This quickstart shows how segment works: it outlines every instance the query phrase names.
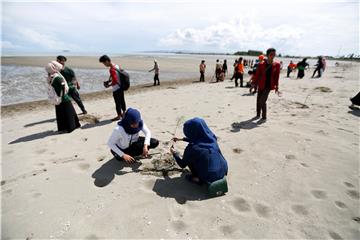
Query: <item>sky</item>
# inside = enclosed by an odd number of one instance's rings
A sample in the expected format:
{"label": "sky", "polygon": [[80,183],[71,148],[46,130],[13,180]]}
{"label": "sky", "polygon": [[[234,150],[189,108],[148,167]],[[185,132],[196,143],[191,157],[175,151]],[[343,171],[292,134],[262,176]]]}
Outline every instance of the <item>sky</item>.
{"label": "sky", "polygon": [[170,51],[183,50],[199,52],[221,52],[232,53],[237,51],[258,50],[264,51],[272,46],[282,55],[299,55],[306,56],[329,55],[336,56],[354,53],[359,55],[359,0],[270,0],[245,1],[227,0],[203,0],[191,1],[187,0],[109,1],[25,1],[16,1],[2,0],[1,29],[1,45],[2,55],[30,53],[49,53],[67,50],[73,53],[88,54],[134,53],[145,51]]}

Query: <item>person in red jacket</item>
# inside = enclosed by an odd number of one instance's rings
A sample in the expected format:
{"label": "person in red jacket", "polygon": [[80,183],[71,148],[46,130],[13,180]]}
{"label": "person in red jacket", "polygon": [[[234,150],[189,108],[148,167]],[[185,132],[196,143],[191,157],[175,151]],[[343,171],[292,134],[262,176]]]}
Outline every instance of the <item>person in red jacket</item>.
{"label": "person in red jacket", "polygon": [[276,50],[273,48],[269,48],[266,53],[267,59],[261,63],[259,63],[255,76],[254,82],[258,87],[258,91],[256,109],[257,113],[256,118],[260,118],[260,113],[262,118],[259,122],[265,122],[267,118],[266,111],[267,111],[266,102],[269,94],[271,90],[275,90],[276,93],[279,94],[279,86],[280,64],[277,62],[273,62],[276,55]]}

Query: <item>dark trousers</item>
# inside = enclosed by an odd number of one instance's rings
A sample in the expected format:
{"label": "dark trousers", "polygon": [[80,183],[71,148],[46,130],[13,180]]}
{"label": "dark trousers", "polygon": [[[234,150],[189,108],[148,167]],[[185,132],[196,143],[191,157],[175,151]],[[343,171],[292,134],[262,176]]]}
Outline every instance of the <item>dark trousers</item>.
{"label": "dark trousers", "polygon": [[292,68],[290,67],[288,67],[287,70],[287,77],[290,77],[290,73],[292,72]]}
{"label": "dark trousers", "polygon": [[261,112],[262,114],[262,118],[266,119],[267,109],[266,101],[267,101],[269,93],[270,93],[270,89],[266,89],[262,90],[258,90],[257,101],[257,108],[256,106],[257,116],[261,117],[260,116]]}
{"label": "dark trousers", "polygon": [[116,110],[119,117],[123,112],[127,111],[126,110],[126,105],[124,95],[124,91],[121,89],[119,89],[113,92],[113,94],[114,102],[115,100]]}
{"label": "dark trousers", "polygon": [[321,70],[321,68],[316,68],[314,72],[313,73],[312,77],[314,77],[316,73],[317,72],[318,72],[318,76],[316,76],[320,78],[322,73]]}
{"label": "dark trousers", "polygon": [[243,87],[243,74],[238,72],[237,72],[235,76],[235,87],[238,87],[238,79],[240,79],[240,87]]}
{"label": "dark trousers", "polygon": [[215,76],[216,74],[216,82],[218,82],[220,78],[221,69],[216,69]]}
{"label": "dark trousers", "polygon": [[205,79],[204,72],[200,72],[200,82],[206,81],[203,79]]}
{"label": "dark trousers", "polygon": [[[126,149],[121,149],[124,153],[129,155],[133,157],[137,156],[142,155],[143,151],[144,144],[145,138],[143,137],[139,137],[138,141],[133,143]],[[148,149],[152,149],[156,148],[159,144],[159,142],[157,139],[151,138],[150,140],[150,144],[148,147]],[[118,156],[112,149],[111,152],[115,158],[119,160],[124,160],[119,156]]]}
{"label": "dark trousers", "polygon": [[158,85],[160,85],[159,76],[159,74],[155,74],[154,77],[154,87],[156,84],[156,80],[158,83]]}
{"label": "dark trousers", "polygon": [[79,92],[75,89],[77,88],[72,88],[70,89],[69,90],[68,95],[75,101],[80,108],[83,113],[85,110],[85,108],[80,97]]}

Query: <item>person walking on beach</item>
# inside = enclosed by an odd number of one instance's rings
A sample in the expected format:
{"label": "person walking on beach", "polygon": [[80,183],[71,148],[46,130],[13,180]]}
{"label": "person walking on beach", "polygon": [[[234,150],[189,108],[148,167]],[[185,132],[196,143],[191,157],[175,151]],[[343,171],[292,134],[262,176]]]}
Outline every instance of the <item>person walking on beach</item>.
{"label": "person walking on beach", "polygon": [[81,126],[77,115],[73,106],[70,98],[68,94],[69,87],[68,87],[66,79],[59,73],[63,67],[60,63],[56,61],[52,61],[46,65],[45,69],[48,74],[47,82],[48,82],[50,88],[52,88],[59,99],[60,103],[55,104],[56,117],[58,132],[62,133],[63,132],[67,132],[69,133]]}
{"label": "person walking on beach", "polygon": [[314,77],[317,71],[318,74],[317,77],[320,78],[321,78],[324,66],[323,65],[323,59],[320,55],[318,58],[318,60],[316,66],[315,64],[316,68],[313,73],[312,78],[314,78]]}
{"label": "person walking on beach", "polygon": [[120,120],[121,117],[122,119],[123,114],[126,110],[126,106],[124,94],[124,90],[121,85],[120,74],[119,76],[120,67],[117,65],[112,63],[110,58],[106,55],[104,55],[99,58],[99,62],[103,63],[104,65],[105,66],[109,68],[110,76],[108,81],[104,82],[104,86],[107,88],[111,86],[112,88],[113,96],[115,103],[116,108],[117,116],[110,120],[115,121]]}
{"label": "person walking on beach", "polygon": [[238,79],[240,79],[240,87],[243,87],[243,81],[244,67],[243,62],[242,64],[243,59],[241,56],[238,61],[237,67],[236,70],[235,83],[235,87],[238,87]]}
{"label": "person walking on beach", "polygon": [[235,78],[236,78],[237,69],[238,61],[236,58],[235,61],[233,65],[233,75],[230,80],[231,81]]}
{"label": "person walking on beach", "polygon": [[67,66],[65,66],[65,61],[66,63],[67,59],[65,56],[60,55],[58,56],[57,57],[57,63],[58,61],[61,65],[62,63],[63,68],[60,72],[60,73],[66,80],[69,87],[69,91],[68,94],[77,104],[80,108],[83,114],[87,114],[87,111],[86,111],[79,94],[78,90],[80,89],[80,85],[76,78],[75,74],[73,70]]}
{"label": "person walking on beach", "polygon": [[204,82],[205,80],[205,73],[206,67],[205,60],[202,60],[199,66],[200,74],[200,82]]}
{"label": "person walking on beach", "polygon": [[287,68],[287,78],[291,77],[290,76],[290,73],[296,68],[296,64],[294,64],[292,60],[291,60]]}
{"label": "person walking on beach", "polygon": [[258,89],[256,108],[257,113],[256,118],[260,118],[260,114],[263,118],[257,123],[262,123],[266,121],[267,117],[267,107],[266,102],[269,94],[271,90],[275,90],[276,93],[279,94],[279,86],[280,64],[277,62],[273,62],[276,55],[276,50],[273,48],[269,48],[266,53],[267,59],[261,63],[260,63],[256,70],[254,82]]}
{"label": "person walking on beach", "polygon": [[228,72],[227,60],[225,58],[222,68],[223,73],[224,71],[224,76],[225,78]]}
{"label": "person walking on beach", "polygon": [[[133,163],[135,161],[134,157],[142,155],[144,157],[148,156],[149,149],[154,149],[159,145],[159,141],[157,139],[151,138],[151,133],[147,126],[142,119],[140,112],[136,109],[129,108],[125,113],[123,119],[117,123],[117,125],[113,131],[107,143],[111,150],[111,152],[116,159],[120,161],[124,160],[129,163]],[[142,131],[145,135],[145,137],[139,137],[139,132]]]}
{"label": "person walking on beach", "polygon": [[183,130],[185,138],[181,138],[174,137],[172,141],[182,141],[189,142],[185,150],[182,158],[172,145],[170,150],[178,165],[182,168],[189,167],[191,174],[186,176],[186,179],[194,183],[200,184],[203,183],[211,183],[223,178],[228,172],[228,167],[227,162],[222,154],[217,142],[217,138],[213,132],[209,128],[204,120],[200,118],[194,118],[184,122]]}
{"label": "person walking on beach", "polygon": [[219,81],[220,74],[222,70],[222,65],[219,60],[218,58],[216,61],[215,71],[216,81],[216,82],[220,82]]}
{"label": "person walking on beach", "polygon": [[149,72],[154,71],[154,84],[152,85],[156,86],[156,82],[158,83],[157,85],[160,85],[159,76],[159,67],[158,63],[156,59],[154,59],[154,67],[150,70],[149,71]]}
{"label": "person walking on beach", "polygon": [[309,64],[305,61],[307,61],[307,58],[304,58],[303,60],[297,63],[298,74],[297,76],[298,80],[299,78],[301,79],[305,76],[305,72],[304,72],[307,66],[308,68]]}

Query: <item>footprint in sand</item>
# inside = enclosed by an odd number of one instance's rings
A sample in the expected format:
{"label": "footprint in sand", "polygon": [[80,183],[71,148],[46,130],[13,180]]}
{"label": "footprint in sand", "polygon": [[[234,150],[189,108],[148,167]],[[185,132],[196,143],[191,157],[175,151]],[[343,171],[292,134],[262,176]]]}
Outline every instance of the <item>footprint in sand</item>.
{"label": "footprint in sand", "polygon": [[91,234],[86,237],[85,238],[85,239],[90,240],[98,240],[99,239],[95,234]]}
{"label": "footprint in sand", "polygon": [[292,160],[296,159],[296,156],[291,154],[289,154],[284,156],[287,158],[285,159]]}
{"label": "footprint in sand", "polygon": [[245,199],[239,197],[237,198],[236,198],[234,202],[234,206],[238,211],[242,212],[246,212],[251,210],[251,206],[250,205]]}
{"label": "footprint in sand", "polygon": [[6,181],[7,180],[2,180],[1,182],[1,186],[5,185]]}
{"label": "footprint in sand", "polygon": [[355,217],[351,219],[358,223],[360,224],[360,217]]}
{"label": "footprint in sand", "polygon": [[86,170],[90,168],[90,164],[85,163],[81,163],[78,165],[81,170]]}
{"label": "footprint in sand", "polygon": [[307,168],[308,167],[310,166],[305,163],[300,163],[302,166]]}
{"label": "footprint in sand", "polygon": [[316,198],[319,199],[323,199],[327,198],[327,193],[324,191],[318,190],[315,190],[311,191],[312,195]]}
{"label": "footprint in sand", "polygon": [[352,198],[353,199],[359,199],[360,197],[359,192],[355,190],[348,190],[347,192],[348,196]]}
{"label": "footprint in sand", "polygon": [[5,191],[2,193],[9,195],[11,195],[13,191],[12,189],[9,189]]}
{"label": "footprint in sand", "polygon": [[46,152],[48,150],[46,149],[40,149],[35,152],[38,154],[42,154]]}
{"label": "footprint in sand", "polygon": [[43,194],[39,193],[36,193],[32,194],[32,196],[33,198],[37,198],[41,196]]}
{"label": "footprint in sand", "polygon": [[331,238],[335,240],[342,240],[343,239],[338,233],[331,231],[328,232]]}
{"label": "footprint in sand", "polygon": [[220,230],[224,235],[225,236],[231,235],[233,233],[237,230],[237,227],[229,225],[224,225],[226,226],[222,226],[221,225]]}
{"label": "footprint in sand", "polygon": [[348,182],[344,182],[345,186],[349,188],[353,188],[356,187],[352,184]]}
{"label": "footprint in sand", "polygon": [[243,152],[243,150],[239,148],[233,148],[233,152],[239,154]]}
{"label": "footprint in sand", "polygon": [[269,207],[262,204],[255,204],[255,210],[257,214],[261,217],[265,217],[266,218],[270,216],[270,213],[271,211]]}
{"label": "footprint in sand", "polygon": [[177,221],[174,221],[171,223],[174,229],[178,232],[184,231],[187,227],[185,223],[184,222],[180,220],[175,220]]}
{"label": "footprint in sand", "polygon": [[302,205],[294,205],[290,207],[292,208],[292,210],[299,215],[304,215],[304,216],[308,215],[309,212],[308,211],[306,207]]}
{"label": "footprint in sand", "polygon": [[342,209],[347,208],[346,204],[340,201],[336,201],[334,202],[336,206]]}

